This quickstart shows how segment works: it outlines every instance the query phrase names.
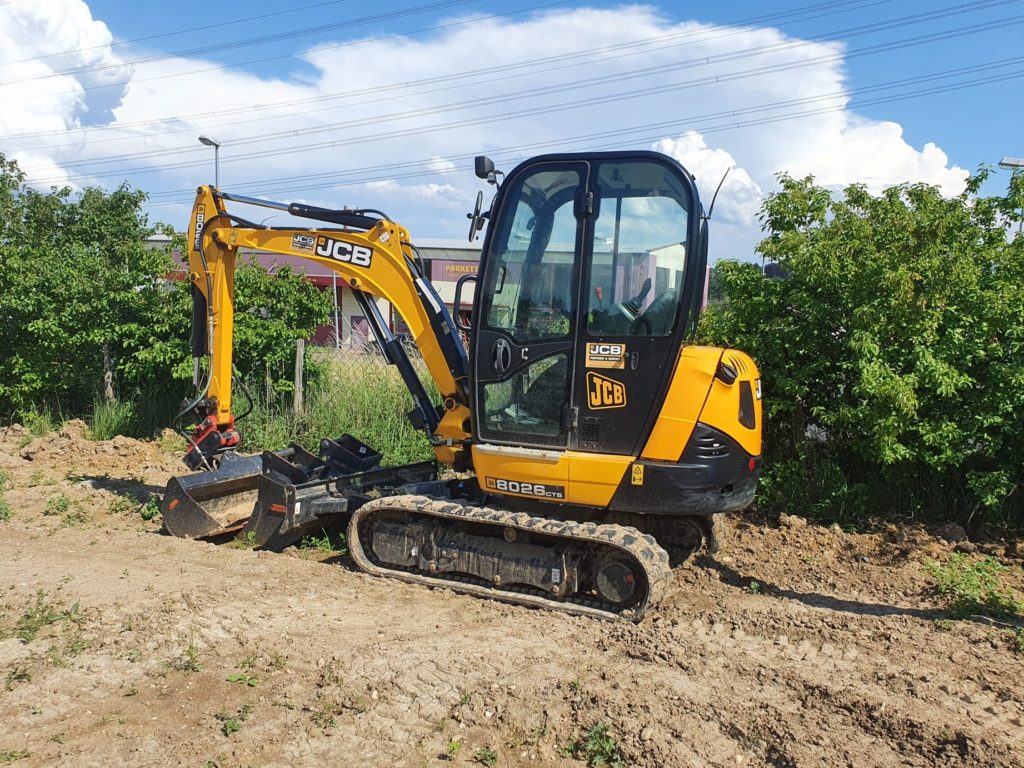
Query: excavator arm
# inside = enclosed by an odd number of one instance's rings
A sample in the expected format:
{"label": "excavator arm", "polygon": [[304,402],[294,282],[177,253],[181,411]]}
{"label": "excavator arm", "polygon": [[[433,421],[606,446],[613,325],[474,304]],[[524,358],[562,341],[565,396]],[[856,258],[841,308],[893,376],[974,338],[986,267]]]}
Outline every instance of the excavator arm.
{"label": "excavator arm", "polygon": [[[234,296],[234,276],[239,249],[283,254],[319,263],[335,271],[360,304],[370,328],[388,361],[397,367],[414,400],[411,422],[428,433],[439,462],[459,465],[469,438],[468,366],[466,352],[448,310],[422,272],[407,230],[378,212],[322,209],[295,203],[282,203],[226,193],[203,185],[197,191],[188,231],[188,263],[193,295],[192,353],[196,361],[195,382],[200,392],[188,409],[196,418],[185,462],[193,469],[212,467],[223,453],[237,447],[241,441],[232,407]],[[443,402],[432,404],[402,344],[393,337],[375,302],[376,297],[389,301],[408,326]],[[230,201],[275,209],[334,225],[324,228],[267,228],[230,214],[225,204]],[[205,375],[200,361],[206,357]]]}

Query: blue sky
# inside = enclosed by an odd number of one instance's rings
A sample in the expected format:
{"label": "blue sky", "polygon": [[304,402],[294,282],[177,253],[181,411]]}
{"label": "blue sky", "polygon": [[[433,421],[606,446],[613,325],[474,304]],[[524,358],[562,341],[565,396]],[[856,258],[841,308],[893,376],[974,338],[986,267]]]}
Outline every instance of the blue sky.
{"label": "blue sky", "polygon": [[[527,145],[569,150],[589,146],[658,148],[676,156],[695,173],[706,196],[728,166],[735,168],[722,195],[717,255],[750,259],[758,234],[755,210],[779,171],[814,175],[832,188],[859,181],[875,189],[903,181],[927,181],[955,195],[966,173],[1006,155],[1024,155],[1020,74],[1024,72],[1024,0],[863,0],[646,4],[536,0],[377,0],[211,3],[127,3],[114,0],[8,0],[0,9],[0,137],[6,152],[19,159],[33,183],[115,184],[122,180],[152,193],[152,216],[179,225],[187,213],[189,189],[211,177],[209,152],[194,141],[203,132],[222,139],[222,187],[321,204],[382,206],[421,237],[458,237],[478,186],[461,156]],[[676,41],[618,56],[608,50],[672,34]],[[919,77],[939,78],[866,93],[864,89]],[[1010,79],[962,88],[950,87],[993,76]],[[912,99],[907,94],[925,87],[943,91]],[[507,164],[533,152],[505,151]],[[570,64],[528,64],[555,56]],[[992,184],[1004,184],[1005,172],[998,170]],[[460,80],[459,74],[495,69]]]}

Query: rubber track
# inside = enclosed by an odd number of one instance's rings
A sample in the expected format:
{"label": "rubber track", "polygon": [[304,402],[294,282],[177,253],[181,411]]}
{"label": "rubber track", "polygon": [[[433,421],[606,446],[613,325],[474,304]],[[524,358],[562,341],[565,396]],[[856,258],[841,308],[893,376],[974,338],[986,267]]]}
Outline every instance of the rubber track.
{"label": "rubber track", "polygon": [[[376,499],[364,505],[353,515],[348,528],[348,545],[352,558],[360,568],[370,574],[399,579],[408,582],[446,588],[474,596],[603,619],[624,618],[639,622],[647,610],[661,601],[672,578],[668,555],[653,537],[628,526],[589,522],[583,523],[535,517],[525,513],[487,507],[467,506],[450,501],[415,495],[401,495]],[[377,565],[370,560],[363,547],[359,532],[362,522],[375,513],[384,511],[487,524],[501,528],[506,527],[614,547],[627,553],[645,570],[648,587],[647,595],[639,602],[624,609],[590,597],[576,596],[557,598],[542,590],[533,588],[502,589],[474,577],[443,577]]]}

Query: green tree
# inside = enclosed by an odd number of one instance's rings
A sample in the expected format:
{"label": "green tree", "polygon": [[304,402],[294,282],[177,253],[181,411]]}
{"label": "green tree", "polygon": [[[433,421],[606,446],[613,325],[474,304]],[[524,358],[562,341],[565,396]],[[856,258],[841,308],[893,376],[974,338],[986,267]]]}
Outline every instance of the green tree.
{"label": "green tree", "polygon": [[785,280],[764,279],[754,264],[719,264],[726,301],[707,313],[701,328],[704,339],[748,350],[759,363],[764,380],[768,467],[759,499],[768,506],[843,520],[874,514],[960,517],[964,521],[1024,522],[1020,489],[1024,474],[1019,456],[1024,448],[1024,322],[1024,237],[1008,238],[1007,225],[1014,221],[1018,188],[1005,197],[978,197],[985,170],[970,180],[964,194],[949,199],[928,185],[899,185],[873,197],[860,185],[849,186],[839,200],[809,179],[780,178],[781,189],[767,200],[761,212],[766,235],[757,250],[785,269]]}
{"label": "green tree", "polygon": [[7,361],[0,371],[0,400],[6,410],[21,410],[45,403],[70,413],[79,412],[101,391],[105,370],[112,374],[122,359],[124,330],[127,325],[145,323],[162,301],[159,282],[172,264],[165,250],[147,248],[146,241],[156,230],[139,211],[145,195],[124,185],[109,193],[93,188],[74,195],[68,187],[44,193],[26,187],[15,165],[2,160],[0,190],[4,224],[0,241],[0,339]]}
{"label": "green tree", "polygon": [[[176,235],[166,248],[152,248],[147,242],[155,232],[172,233],[170,227],[150,224],[141,209],[146,194],[123,185],[111,192],[90,188],[76,193],[66,187],[43,193],[27,186],[17,165],[0,155],[0,337],[5,363],[0,368],[0,414],[9,415],[34,409],[56,410],[66,416],[84,416],[104,390],[105,379],[114,385],[114,394],[136,407],[136,428],[145,431],[167,424],[182,396],[190,392],[191,358],[188,346],[191,300],[187,280],[169,279],[182,272],[171,253],[184,244]],[[306,337],[327,318],[329,300],[300,274],[284,267],[272,276],[260,265],[242,264],[236,272],[235,365],[243,377],[262,383],[269,371],[275,392],[291,388],[295,338]]]}

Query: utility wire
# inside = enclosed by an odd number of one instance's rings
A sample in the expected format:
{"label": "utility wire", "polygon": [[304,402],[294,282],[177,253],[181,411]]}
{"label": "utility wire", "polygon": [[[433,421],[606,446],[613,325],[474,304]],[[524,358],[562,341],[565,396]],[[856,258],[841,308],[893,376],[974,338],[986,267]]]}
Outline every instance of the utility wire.
{"label": "utility wire", "polygon": [[[982,79],[943,88],[929,89],[900,95],[853,102],[848,104],[790,113],[771,117],[714,126],[688,128],[703,135],[794,120],[802,118],[841,111],[850,107],[862,107],[894,102],[931,95],[942,94],[986,84],[1003,82],[1024,77],[1024,70],[1003,76]],[[270,189],[250,191],[253,196],[266,195],[283,191],[303,192],[315,189],[360,186],[377,181],[387,181],[433,175],[435,171],[423,171],[418,173],[351,180],[346,182],[304,186],[293,190]],[[593,151],[623,147],[621,139],[612,142],[598,143],[581,146],[574,142],[574,151]],[[192,198],[146,203],[147,207],[162,207],[176,205],[186,205],[192,202]],[[633,143],[655,141],[665,137],[662,133],[632,139]],[[513,156],[501,161],[515,165],[527,156]],[[542,142],[535,147],[558,146],[558,142]],[[467,164],[455,169],[469,171],[474,166]]]}
{"label": "utility wire", "polygon": [[[686,30],[669,34],[549,56],[529,59],[488,67],[364,89],[340,91],[307,98],[264,103],[259,106],[262,111],[283,107],[309,104],[390,90],[403,89],[421,85],[461,80],[487,74],[527,68],[542,64],[560,62],[601,55],[603,61],[676,47],[694,38],[696,42],[707,42],[739,34],[746,34],[747,30],[741,29],[717,35],[701,35],[701,31]],[[100,126],[73,128],[64,130],[7,134],[7,139],[31,138],[124,129],[154,125],[164,125],[170,117]],[[846,0],[837,5],[856,7],[835,9],[798,19],[804,21],[888,3],[893,0]],[[252,112],[252,105],[246,105],[231,109],[183,115],[174,115],[173,119],[185,121]],[[672,45],[615,56],[607,54],[626,49],[668,41],[677,41]],[[760,17],[756,20],[778,21],[782,17],[790,18],[797,12],[791,11],[771,17]],[[584,66],[586,63],[540,70],[544,72],[576,66]],[[258,120],[283,118],[295,113],[283,115],[255,118]],[[808,7],[816,10],[837,3],[827,3]],[[842,31],[834,31],[814,38],[840,34]],[[128,140],[136,137],[118,137],[118,140]],[[512,75],[487,82],[516,77]],[[751,23],[753,19],[735,23]]]}
{"label": "utility wire", "polygon": [[[1024,21],[1024,15],[962,28],[954,32],[935,33],[876,45],[850,52],[734,72],[726,75],[709,76],[681,82],[630,90],[478,118],[374,134],[233,155],[229,162],[239,162],[272,155],[277,156],[388,138],[394,138],[532,116],[616,101],[628,100],[700,86],[711,85],[793,70],[829,61],[848,59],[927,43],[935,40],[956,37]],[[435,114],[468,105],[461,103],[454,106],[421,110],[382,117],[366,118],[284,134],[268,134],[232,142],[236,146],[326,131],[336,131],[342,128],[359,127],[406,118]],[[145,173],[201,165],[204,161],[184,161],[149,167],[90,172],[54,180],[59,182],[71,179],[114,176],[129,173]],[[167,155],[168,149],[142,153],[64,163],[62,167],[96,166]],[[496,96],[471,102],[468,107],[495,102],[500,103],[538,95],[536,89],[524,93]],[[547,88],[543,95],[580,88],[579,82]],[[637,75],[611,77],[601,82],[614,82]]]}
{"label": "utility wire", "polygon": [[[1024,76],[1024,69],[949,84],[871,98],[860,98],[871,94],[918,84],[924,84],[965,74],[986,71],[1024,62],[1022,56],[994,62],[876,84],[857,89],[818,96],[774,102],[736,110],[728,110],[584,135],[571,136],[523,145],[490,150],[493,160],[504,156],[521,157],[522,153],[552,146],[578,146],[584,142],[589,142],[587,149],[621,146],[623,137],[647,132],[646,139],[633,138],[633,142],[663,138],[667,130],[695,130],[703,134],[724,130],[759,125],[846,109],[893,102],[916,97],[946,93],[970,87],[1015,79]],[[360,185],[376,181],[405,179],[437,175],[437,170],[422,167],[444,161],[453,165],[452,172],[472,168],[471,164],[459,165],[462,161],[470,161],[475,153],[455,155],[298,176],[250,181],[236,188],[249,194],[263,194],[269,192],[302,192],[314,189]],[[829,101],[843,102],[834,106],[785,112],[779,115],[755,116],[787,107],[803,107]],[[188,195],[189,189],[152,193],[149,199],[177,195]],[[694,129],[693,123],[698,120],[716,121],[733,120],[723,125],[709,123]],[[188,202],[188,197],[149,205]],[[592,142],[616,138],[612,143],[596,144]],[[328,182],[321,184],[307,183],[330,177]],[[733,118],[749,116],[745,121]]]}
{"label": "utility wire", "polygon": [[0,62],[0,66],[4,66],[41,60],[126,45],[228,26],[233,26],[251,21],[264,19],[342,3],[350,0],[326,0],[328,1],[258,15],[205,24],[185,29],[123,40],[118,40],[105,44],[84,47],[19,59]]}
{"label": "utility wire", "polygon": [[[396,33],[361,39],[338,44],[315,47],[315,52],[351,47],[373,42],[406,37],[422,33],[469,25],[487,20],[517,15],[521,13],[566,5],[578,0],[556,0],[549,3],[525,9],[467,19],[418,29],[400,33]],[[284,54],[266,57],[182,72],[146,78],[135,78],[131,80],[80,87],[71,90],[45,92],[45,96],[77,94],[87,91],[155,81],[211,72],[218,72],[251,64],[263,63],[276,60],[297,58],[296,54]],[[0,101],[0,104],[15,103],[38,98],[41,94],[33,93],[28,96]]]}
{"label": "utility wire", "polygon": [[[122,69],[127,67],[185,57],[199,56],[209,53],[215,53],[236,48],[245,48],[353,27],[380,23],[399,18],[444,10],[481,2],[481,0],[436,0],[434,2],[388,12],[383,12],[300,29],[258,36],[240,40],[220,42],[188,49],[171,54],[158,54],[111,64],[88,65],[26,78],[4,81],[0,81],[0,86],[37,81],[60,77]],[[112,87],[119,84],[115,83],[93,87]]]}

